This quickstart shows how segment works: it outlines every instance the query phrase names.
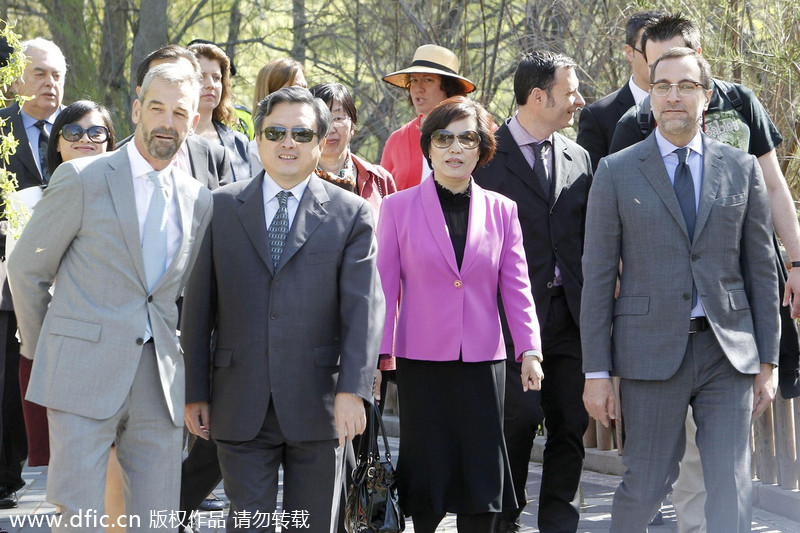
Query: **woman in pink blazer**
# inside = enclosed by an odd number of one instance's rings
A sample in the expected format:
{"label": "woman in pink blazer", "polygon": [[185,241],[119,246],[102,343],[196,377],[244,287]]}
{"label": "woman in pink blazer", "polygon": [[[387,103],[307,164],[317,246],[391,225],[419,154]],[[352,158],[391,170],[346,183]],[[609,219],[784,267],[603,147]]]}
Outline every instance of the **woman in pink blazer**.
{"label": "woman in pink blazer", "polygon": [[497,512],[516,506],[502,430],[506,354],[497,302],[500,293],[522,371],[520,387],[538,390],[542,379],[540,337],[515,202],[479,187],[470,178],[475,167],[491,159],[495,145],[489,114],[477,103],[459,95],[444,101],[431,112],[421,129],[421,147],[433,169],[432,179],[384,199],[378,226],[378,266],[387,303],[387,313],[381,353],[396,355],[401,437],[397,473],[402,509],[413,518],[416,533],[434,532],[446,512],[458,513],[458,531],[491,532]]}

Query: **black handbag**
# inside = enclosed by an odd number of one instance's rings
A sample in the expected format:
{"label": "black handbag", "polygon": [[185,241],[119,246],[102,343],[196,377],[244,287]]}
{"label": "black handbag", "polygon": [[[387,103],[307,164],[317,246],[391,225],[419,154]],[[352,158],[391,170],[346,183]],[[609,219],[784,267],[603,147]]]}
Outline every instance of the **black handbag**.
{"label": "black handbag", "polygon": [[[348,533],[398,533],[404,531],[405,523],[398,501],[394,469],[392,465],[389,444],[383,424],[381,414],[375,404],[370,403],[367,429],[361,437],[356,458],[356,466],[352,475],[352,484],[348,490],[345,513],[345,528]],[[381,459],[378,443],[378,431],[383,439],[385,460]]]}

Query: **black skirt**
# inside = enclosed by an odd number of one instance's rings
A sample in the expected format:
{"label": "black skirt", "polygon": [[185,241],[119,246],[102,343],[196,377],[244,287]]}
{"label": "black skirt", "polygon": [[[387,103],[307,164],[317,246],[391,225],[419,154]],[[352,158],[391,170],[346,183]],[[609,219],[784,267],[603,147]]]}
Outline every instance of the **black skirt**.
{"label": "black skirt", "polygon": [[400,413],[400,442],[397,469],[399,498],[404,514],[429,513],[440,515],[447,513],[466,514],[503,511],[517,508],[502,428],[505,379],[505,360],[465,364],[461,361],[439,362],[413,360],[397,357],[397,379]]}

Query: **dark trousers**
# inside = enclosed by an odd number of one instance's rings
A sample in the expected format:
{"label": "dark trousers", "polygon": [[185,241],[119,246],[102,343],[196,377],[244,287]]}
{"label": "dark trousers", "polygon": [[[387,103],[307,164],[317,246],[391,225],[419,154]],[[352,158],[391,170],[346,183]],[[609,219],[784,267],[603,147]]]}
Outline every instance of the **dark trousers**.
{"label": "dark trousers", "polygon": [[585,454],[582,439],[588,425],[588,417],[582,398],[584,383],[579,328],[570,315],[565,295],[551,297],[550,308],[542,331],[544,379],[540,393],[540,412],[528,397],[535,399],[535,394],[527,396],[522,393],[518,370],[508,380],[516,378],[517,384],[509,397],[510,386],[506,386],[505,426],[506,444],[510,460],[515,489],[520,506],[516,512],[520,514],[526,503],[524,489],[527,479],[528,464],[536,428],[543,412],[547,436],[544,452],[541,488],[539,498],[538,526],[543,533],[564,532],[576,532],[579,519],[579,511],[576,500]]}
{"label": "dark trousers", "polygon": [[20,346],[16,338],[17,323],[14,313],[9,311],[0,311],[0,347],[4,347],[3,363],[0,368],[4,372],[0,381],[3,387],[2,394],[2,423],[0,443],[0,485],[7,486],[14,490],[18,490],[25,484],[21,476],[23,464],[27,456],[27,442],[25,426],[23,415],[19,379]]}

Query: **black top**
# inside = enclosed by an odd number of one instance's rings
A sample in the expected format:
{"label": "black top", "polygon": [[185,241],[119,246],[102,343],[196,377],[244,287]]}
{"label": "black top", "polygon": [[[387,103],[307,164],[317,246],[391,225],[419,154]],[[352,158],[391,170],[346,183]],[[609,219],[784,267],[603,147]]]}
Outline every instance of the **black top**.
{"label": "black top", "polygon": [[465,191],[458,193],[454,193],[442,186],[434,180],[438,197],[441,205],[448,231],[454,250],[459,269],[461,268],[466,242],[469,217],[469,208],[471,193],[471,183]]}

